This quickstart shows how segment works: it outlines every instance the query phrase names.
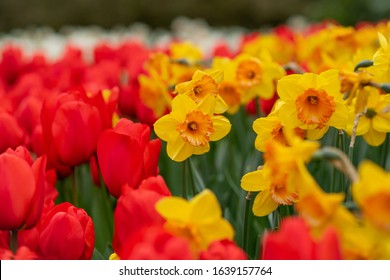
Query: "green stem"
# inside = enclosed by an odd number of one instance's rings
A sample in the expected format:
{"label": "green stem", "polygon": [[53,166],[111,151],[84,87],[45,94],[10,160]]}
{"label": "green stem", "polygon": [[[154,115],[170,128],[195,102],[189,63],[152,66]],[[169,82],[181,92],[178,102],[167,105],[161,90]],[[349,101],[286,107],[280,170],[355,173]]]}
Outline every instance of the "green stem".
{"label": "green stem", "polygon": [[[338,130],[338,147],[343,153],[344,151],[344,132],[342,130]],[[340,188],[342,192],[346,193],[347,191],[345,185],[345,177],[343,173],[341,173],[340,176]]]}
{"label": "green stem", "polygon": [[262,117],[262,113],[260,103],[260,98],[258,97],[256,97],[254,101],[255,101],[255,109],[256,115],[258,118]]}
{"label": "green stem", "polygon": [[10,248],[13,253],[16,254],[16,253],[18,246],[18,230],[11,230],[10,233]]}
{"label": "green stem", "polygon": [[189,175],[190,179],[189,177],[191,184],[192,194],[194,197],[197,193],[195,186],[194,177],[192,167],[192,165],[189,157],[188,161]]}
{"label": "green stem", "polygon": [[75,167],[71,176],[71,184],[72,200],[73,206],[74,204],[77,208],[79,206],[78,203],[77,185],[76,170],[77,168]]}
{"label": "green stem", "polygon": [[187,199],[187,185],[186,187],[187,180],[186,175],[187,177],[186,173],[187,167],[187,160],[184,160],[182,164],[182,197],[185,199]]}
{"label": "green stem", "polygon": [[251,202],[251,197],[252,193],[250,192],[248,192],[246,197],[244,198],[246,199],[245,204],[244,220],[243,227],[243,238],[242,245],[245,252],[248,252],[248,243],[249,225],[250,208]]}
{"label": "green stem", "polygon": [[386,137],[385,142],[381,145],[383,145],[382,148],[382,152],[381,165],[383,169],[387,169],[386,168],[387,159],[388,147],[390,143],[389,138],[389,134],[387,134]]}

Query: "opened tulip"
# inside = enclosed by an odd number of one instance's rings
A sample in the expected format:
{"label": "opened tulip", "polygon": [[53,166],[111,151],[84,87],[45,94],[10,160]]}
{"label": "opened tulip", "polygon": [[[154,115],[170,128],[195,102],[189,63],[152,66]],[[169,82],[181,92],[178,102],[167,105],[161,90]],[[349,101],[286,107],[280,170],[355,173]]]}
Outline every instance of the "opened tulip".
{"label": "opened tulip", "polygon": [[0,155],[0,230],[12,230],[27,229],[33,227],[38,221],[41,215],[44,203],[45,181],[44,171],[46,167],[46,157],[40,157],[33,163],[28,151],[21,147],[14,151],[10,149]]}
{"label": "opened tulip", "polygon": [[105,182],[110,193],[115,197],[119,197],[121,193],[123,185],[127,184],[133,188],[137,188],[142,179],[152,176],[157,175],[158,171],[158,160],[161,147],[161,143],[159,139],[155,140],[150,140],[150,128],[146,125],[139,123],[134,123],[127,119],[121,119],[116,126],[112,129],[105,130],[100,136],[97,149],[98,160],[104,182]]}

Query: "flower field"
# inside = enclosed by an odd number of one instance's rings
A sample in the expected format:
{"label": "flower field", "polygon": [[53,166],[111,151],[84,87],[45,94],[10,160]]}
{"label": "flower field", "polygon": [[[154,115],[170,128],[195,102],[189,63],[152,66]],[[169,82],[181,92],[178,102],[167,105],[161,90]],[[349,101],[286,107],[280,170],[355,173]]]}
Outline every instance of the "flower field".
{"label": "flower field", "polygon": [[42,39],[19,35],[10,40],[0,40],[0,259],[84,260],[88,259],[119,260],[135,259],[158,260],[333,259],[390,259],[390,95],[390,23],[385,21],[374,23],[364,22],[352,27],[327,21],[303,26],[280,25],[271,29],[248,33],[241,30],[209,30],[190,25],[173,34],[142,33],[142,28],[133,30],[133,36],[118,36],[80,33],[79,41],[66,40],[58,35]]}

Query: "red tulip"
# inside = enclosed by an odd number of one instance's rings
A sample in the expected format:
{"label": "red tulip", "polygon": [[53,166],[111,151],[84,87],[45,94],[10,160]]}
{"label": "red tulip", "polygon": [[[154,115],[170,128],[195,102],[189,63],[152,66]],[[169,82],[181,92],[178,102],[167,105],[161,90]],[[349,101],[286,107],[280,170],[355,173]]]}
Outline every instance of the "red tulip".
{"label": "red tulip", "polygon": [[262,259],[275,260],[304,260],[319,259],[337,260],[341,259],[341,253],[337,233],[333,229],[328,229],[320,240],[315,240],[310,233],[310,229],[302,219],[293,217],[294,218],[286,218],[282,220],[280,230],[276,232],[272,232],[265,235],[263,242],[263,246]]}
{"label": "red tulip", "polygon": [[114,129],[109,129],[104,131],[99,138],[97,150],[98,160],[104,182],[105,182],[110,193],[116,197],[120,196],[123,185],[127,184],[133,188],[137,188],[142,179],[158,174],[158,160],[161,147],[161,143],[159,139],[150,141],[150,128],[146,125],[138,123],[134,123],[127,119],[121,119]]}
{"label": "red tulip", "polygon": [[38,257],[36,253],[32,251],[27,247],[26,246],[22,246],[18,248],[15,254],[11,251],[7,249],[1,248],[0,249],[0,260],[34,260],[38,259]]}
{"label": "red tulip", "polygon": [[15,149],[18,146],[23,144],[25,135],[24,136],[24,132],[17,122],[14,116],[13,116],[0,107],[0,136],[1,134],[0,141],[0,154],[9,148]]}
{"label": "red tulip", "polygon": [[151,227],[146,227],[141,230],[134,236],[126,241],[119,255],[121,260],[163,260],[184,260],[193,259],[193,257],[189,243],[185,238],[174,236],[164,230],[163,226],[149,226]]}
{"label": "red tulip", "polygon": [[28,153],[24,148],[19,148],[15,151],[10,149],[0,155],[0,230],[15,230],[32,228],[38,221],[41,215],[44,203],[45,174],[46,160],[45,156],[38,158],[31,166],[31,158]]}
{"label": "red tulip", "polygon": [[154,225],[163,225],[164,220],[158,213],[155,208],[156,202],[166,195],[147,189],[140,189],[134,190],[130,188],[124,188],[124,191],[118,200],[114,213],[114,226],[113,249],[120,256],[122,246],[127,240],[138,234],[144,227],[148,227]]}
{"label": "red tulip", "polygon": [[91,259],[94,247],[94,230],[93,221],[83,209],[78,208],[67,202],[58,205],[51,209],[43,219],[39,227],[40,234],[39,243],[39,254],[42,259],[62,259],[66,260],[77,259]]}
{"label": "red tulip", "polygon": [[203,260],[247,260],[247,256],[245,252],[232,241],[227,239],[225,240],[215,241],[210,244],[207,250],[200,253],[200,259]]}
{"label": "red tulip", "polygon": [[102,120],[98,108],[88,103],[88,99],[83,91],[73,91],[61,94],[44,102],[41,115],[43,134],[44,148],[50,162],[58,165],[75,166],[87,162],[96,150],[97,140],[102,129]]}

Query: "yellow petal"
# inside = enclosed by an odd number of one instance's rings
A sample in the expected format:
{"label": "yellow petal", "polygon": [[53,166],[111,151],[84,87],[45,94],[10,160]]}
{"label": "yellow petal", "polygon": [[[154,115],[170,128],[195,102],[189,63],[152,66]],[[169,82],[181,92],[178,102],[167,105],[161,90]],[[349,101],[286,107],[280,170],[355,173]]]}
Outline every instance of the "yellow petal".
{"label": "yellow petal", "polygon": [[227,103],[224,101],[220,95],[218,95],[216,96],[216,100],[215,113],[217,114],[221,114],[227,111],[228,107]]}
{"label": "yellow petal", "polygon": [[188,201],[180,197],[175,197],[171,196],[169,197],[165,197],[159,200],[156,204],[156,209],[159,214],[167,220],[173,220],[183,222],[188,222],[190,218],[191,212],[191,207]]}
{"label": "yellow petal", "polygon": [[182,137],[179,134],[176,138],[167,143],[167,153],[170,158],[175,161],[179,162],[183,161],[192,155],[193,151],[193,146],[191,146],[188,142],[184,141]]}
{"label": "yellow petal", "polygon": [[241,188],[247,191],[251,191],[255,192],[259,191],[263,191],[270,186],[270,183],[269,179],[264,176],[264,171],[262,170],[257,170],[248,173],[243,176],[241,180]]}
{"label": "yellow petal", "polygon": [[309,129],[306,131],[306,135],[307,139],[312,140],[318,140],[322,138],[324,134],[328,131],[329,127],[330,126],[325,126],[321,129]]}
{"label": "yellow petal", "polygon": [[230,132],[231,126],[231,125],[228,119],[223,116],[214,116],[210,119],[212,119],[214,131],[215,132],[210,135],[210,139],[211,141],[215,141],[219,140],[224,137]]}
{"label": "yellow petal", "polygon": [[259,216],[265,216],[277,209],[278,205],[271,197],[269,189],[266,189],[258,194],[255,199],[253,205],[253,211],[254,215]]}
{"label": "yellow petal", "polygon": [[284,77],[278,81],[277,86],[277,90],[278,94],[281,99],[286,101],[289,100],[295,100],[296,96],[304,92],[305,88],[300,82],[302,75],[298,74],[293,74]]}
{"label": "yellow petal", "polygon": [[339,129],[344,129],[346,126],[348,120],[349,112],[346,105],[342,103],[336,102],[336,106],[335,110],[332,115],[328,122],[328,126],[329,125]]}
{"label": "yellow petal", "polygon": [[373,127],[376,131],[383,132],[390,132],[390,117],[388,113],[386,118],[384,115],[378,114],[373,118],[372,123]]}
{"label": "yellow petal", "polygon": [[198,155],[199,155],[209,152],[210,148],[210,146],[208,142],[206,145],[202,146],[195,146],[193,150],[193,154]]}
{"label": "yellow petal", "polygon": [[224,239],[233,240],[234,234],[234,230],[230,223],[227,220],[223,219],[218,220],[218,221],[202,226],[198,229],[199,233],[202,237],[202,240],[201,249],[205,249],[209,246],[211,242]]}
{"label": "yellow petal", "polygon": [[154,130],[157,136],[161,139],[165,141],[169,141],[176,136],[178,136],[178,131],[176,130],[177,122],[175,118],[174,118],[170,115],[166,115],[158,119],[154,124]]}
{"label": "yellow petal", "polygon": [[197,104],[193,101],[191,97],[187,96],[188,95],[178,94],[172,101],[172,110],[171,115],[177,120],[181,122],[185,120],[187,113],[191,111],[196,110],[197,106]]}
{"label": "yellow petal", "polygon": [[217,84],[222,82],[224,78],[224,71],[222,70],[216,70],[209,73],[209,75],[214,79]]}
{"label": "yellow petal", "polygon": [[191,212],[190,219],[197,224],[211,223],[215,222],[219,219],[221,219],[222,214],[220,205],[214,193],[207,189],[197,195],[189,202],[191,206]]}
{"label": "yellow petal", "polygon": [[364,139],[369,145],[374,146],[378,146],[382,144],[385,140],[386,136],[386,133],[384,132],[379,132],[370,127],[369,131],[365,134],[363,136]]}
{"label": "yellow petal", "polygon": [[283,102],[278,111],[278,115],[281,121],[282,125],[291,128],[299,127],[302,123],[298,118],[297,116],[297,112],[295,102],[294,102],[288,101],[290,102]]}
{"label": "yellow petal", "polygon": [[175,92],[179,94],[184,94],[191,90],[193,86],[193,81],[186,81],[188,82],[184,82],[176,85],[175,88]]}
{"label": "yellow petal", "polygon": [[213,95],[209,94],[203,98],[199,103],[197,106],[199,110],[200,110],[204,113],[211,115],[214,114],[215,109],[217,100],[216,99]]}

